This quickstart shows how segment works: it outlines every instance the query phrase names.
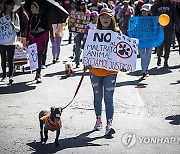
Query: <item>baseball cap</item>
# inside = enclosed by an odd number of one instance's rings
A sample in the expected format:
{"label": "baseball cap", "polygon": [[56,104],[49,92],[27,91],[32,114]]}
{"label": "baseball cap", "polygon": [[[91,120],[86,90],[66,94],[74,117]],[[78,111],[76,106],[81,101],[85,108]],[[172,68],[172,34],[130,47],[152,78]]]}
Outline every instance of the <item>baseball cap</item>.
{"label": "baseball cap", "polygon": [[144,4],[141,9],[142,12],[143,10],[146,11],[150,11],[151,10],[151,6],[153,5],[150,4]]}
{"label": "baseball cap", "polygon": [[110,16],[111,18],[113,15],[113,13],[111,9],[107,8],[102,8],[100,12],[100,15],[106,14]]}

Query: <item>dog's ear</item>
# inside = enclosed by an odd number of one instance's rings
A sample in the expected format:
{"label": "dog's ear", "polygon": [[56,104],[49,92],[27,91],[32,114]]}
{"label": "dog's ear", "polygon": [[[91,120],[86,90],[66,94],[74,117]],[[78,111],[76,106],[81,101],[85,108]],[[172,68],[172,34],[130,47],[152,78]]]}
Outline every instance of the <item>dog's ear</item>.
{"label": "dog's ear", "polygon": [[51,107],[51,111],[52,113],[55,109],[55,107]]}

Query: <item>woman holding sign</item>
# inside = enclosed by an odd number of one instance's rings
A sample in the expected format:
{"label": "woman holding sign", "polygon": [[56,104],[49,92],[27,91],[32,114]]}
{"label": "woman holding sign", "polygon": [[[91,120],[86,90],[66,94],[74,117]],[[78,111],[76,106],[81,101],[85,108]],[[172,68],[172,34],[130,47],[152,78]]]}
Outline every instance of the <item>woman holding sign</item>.
{"label": "woman holding sign", "polygon": [[[102,129],[101,112],[102,114],[102,100],[104,96],[105,107],[106,115],[106,121],[107,121],[105,134],[106,136],[110,136],[115,133],[115,131],[112,127],[112,124],[114,112],[114,108],[113,97],[114,91],[116,84],[117,72],[115,71],[111,71],[99,68],[93,68],[92,66],[88,66],[86,67],[90,69],[90,75],[91,83],[93,88],[94,98],[94,105],[96,117],[96,123],[94,127],[94,130],[98,130]],[[111,9],[107,8],[103,8],[100,12],[100,13],[97,25],[97,29],[104,30],[111,30],[117,32],[116,22],[113,14]]]}
{"label": "woman holding sign", "polygon": [[31,5],[32,16],[30,20],[30,25],[29,30],[30,28],[28,44],[32,44],[36,43],[37,44],[38,56],[38,67],[36,71],[36,73],[35,80],[38,82],[36,83],[41,83],[41,76],[42,58],[44,51],[45,53],[46,43],[46,34],[48,30],[48,23],[44,15],[42,15],[40,8],[40,4],[38,2],[34,1]]}
{"label": "woman holding sign", "polygon": [[15,44],[17,37],[16,33],[20,31],[20,24],[18,15],[12,11],[14,7],[15,3],[13,0],[6,0],[4,4],[4,10],[1,12],[0,17],[0,47],[1,61],[1,65],[3,73],[3,76],[1,81],[5,81],[6,77],[6,57],[8,61],[9,71],[9,84],[11,85],[13,82],[13,60],[15,48]]}

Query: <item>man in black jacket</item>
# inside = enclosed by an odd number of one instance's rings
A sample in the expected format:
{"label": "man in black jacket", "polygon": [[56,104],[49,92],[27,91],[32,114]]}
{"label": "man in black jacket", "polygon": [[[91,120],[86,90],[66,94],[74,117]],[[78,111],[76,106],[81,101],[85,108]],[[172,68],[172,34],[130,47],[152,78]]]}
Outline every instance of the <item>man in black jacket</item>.
{"label": "man in black jacket", "polygon": [[172,36],[174,29],[174,25],[176,31],[179,31],[180,23],[180,22],[175,5],[168,0],[157,0],[158,2],[153,5],[151,9],[151,12],[153,16],[160,16],[162,14],[167,14],[169,16],[170,20],[169,24],[163,27],[164,31],[164,42],[158,47],[157,48],[157,54],[158,58],[157,65],[160,66],[161,64],[161,57],[163,53],[163,48],[165,48],[164,59],[164,67],[168,67],[168,62],[170,51],[170,47],[172,40]]}

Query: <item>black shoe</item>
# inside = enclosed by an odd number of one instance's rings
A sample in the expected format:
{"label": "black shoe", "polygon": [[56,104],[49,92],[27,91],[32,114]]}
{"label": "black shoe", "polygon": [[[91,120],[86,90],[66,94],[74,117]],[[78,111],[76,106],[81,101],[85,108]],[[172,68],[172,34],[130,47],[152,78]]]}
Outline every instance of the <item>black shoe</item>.
{"label": "black shoe", "polygon": [[56,62],[55,58],[52,63],[55,64]]}
{"label": "black shoe", "polygon": [[79,68],[79,64],[76,64],[76,68]]}
{"label": "black shoe", "polygon": [[36,74],[35,79],[36,80],[39,78],[41,78],[41,75],[40,74]]}
{"label": "black shoe", "polygon": [[56,63],[60,62],[59,61],[59,58],[56,58]]}
{"label": "black shoe", "polygon": [[160,66],[161,66],[161,59],[162,58],[158,57],[157,65]]}
{"label": "black shoe", "polygon": [[146,76],[146,73],[143,73],[142,76],[143,80]]}
{"label": "black shoe", "polygon": [[42,83],[41,78],[39,76],[36,80],[36,83]]}
{"label": "black shoe", "polygon": [[13,85],[11,84],[15,81],[11,78],[10,77],[8,85]]}
{"label": "black shoe", "polygon": [[167,62],[166,60],[164,63],[164,67],[169,67],[168,63]]}

